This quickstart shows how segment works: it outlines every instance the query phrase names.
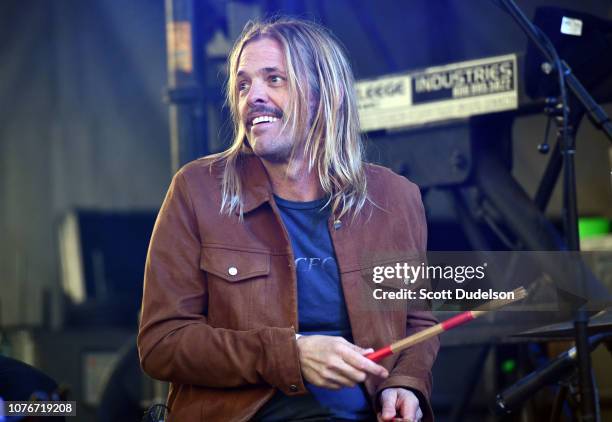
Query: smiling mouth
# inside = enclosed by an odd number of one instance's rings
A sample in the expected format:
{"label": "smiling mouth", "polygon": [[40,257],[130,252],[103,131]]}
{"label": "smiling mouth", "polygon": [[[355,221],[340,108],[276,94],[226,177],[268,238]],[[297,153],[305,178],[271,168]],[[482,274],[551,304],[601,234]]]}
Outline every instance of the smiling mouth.
{"label": "smiling mouth", "polygon": [[247,122],[247,130],[251,130],[256,126],[261,125],[265,126],[267,122],[268,123],[273,123],[279,120],[281,116],[277,115],[277,114],[272,112],[268,112],[268,114],[262,114],[266,112],[262,110],[264,112],[257,116],[247,119],[246,124]]}
{"label": "smiling mouth", "polygon": [[249,122],[249,131],[258,126],[262,126],[261,127],[265,126],[269,123],[273,123],[279,120],[277,117],[271,116],[258,116]]}
{"label": "smiling mouth", "polygon": [[275,122],[279,120],[277,117],[266,115],[262,116],[255,117],[250,123],[250,127],[254,127],[262,124]]}

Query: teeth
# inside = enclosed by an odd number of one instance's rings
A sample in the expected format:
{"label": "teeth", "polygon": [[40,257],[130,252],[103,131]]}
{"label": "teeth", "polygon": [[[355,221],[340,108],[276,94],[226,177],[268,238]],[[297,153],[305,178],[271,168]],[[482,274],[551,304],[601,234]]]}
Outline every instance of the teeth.
{"label": "teeth", "polygon": [[278,118],[271,116],[259,116],[252,120],[252,125],[255,125],[264,122],[274,122],[278,120]]}

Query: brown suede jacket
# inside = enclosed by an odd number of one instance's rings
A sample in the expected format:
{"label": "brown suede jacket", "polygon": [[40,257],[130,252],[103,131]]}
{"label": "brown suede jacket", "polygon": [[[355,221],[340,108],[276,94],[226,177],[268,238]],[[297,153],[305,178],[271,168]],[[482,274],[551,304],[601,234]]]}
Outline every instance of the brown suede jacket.
{"label": "brown suede jacket", "polygon": [[[301,372],[295,334],[298,329],[296,274],[291,246],[272,194],[271,185],[261,161],[253,156],[244,156],[239,169],[243,184],[244,216],[220,214],[222,164],[210,165],[210,159],[203,158],[186,165],[174,177],[155,224],[146,262],[144,292],[138,347],[143,370],[154,378],[171,382],[168,405],[170,409],[169,421],[247,421],[279,390],[288,395],[307,394]],[[355,219],[344,217],[341,222],[330,218],[329,229],[337,261],[354,340],[357,345],[376,349],[435,324],[436,320],[422,303],[412,300],[374,300],[373,289],[393,292],[417,286],[404,284],[404,280],[391,279],[379,284],[373,282],[373,267],[407,262],[418,266],[423,261],[426,244],[426,222],[419,191],[414,184],[382,167],[367,164],[366,171],[369,196],[375,205],[369,202]],[[439,339],[433,338],[380,362],[391,372],[386,380],[369,377],[364,384],[375,407],[379,391],[388,387],[405,387],[417,392],[426,421],[434,420],[429,401],[432,386],[431,369],[439,347]]]}

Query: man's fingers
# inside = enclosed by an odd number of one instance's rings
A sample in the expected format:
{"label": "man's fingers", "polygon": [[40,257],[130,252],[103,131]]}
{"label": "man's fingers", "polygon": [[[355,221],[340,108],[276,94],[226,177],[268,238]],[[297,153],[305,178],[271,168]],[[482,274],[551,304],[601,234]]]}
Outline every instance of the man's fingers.
{"label": "man's fingers", "polygon": [[351,385],[355,385],[352,381],[342,376],[337,374],[332,371],[324,370],[320,371],[308,370],[304,375],[311,383],[319,387],[333,389],[339,389]]}
{"label": "man's fingers", "polygon": [[325,378],[321,377],[320,381],[313,384],[318,386],[319,387],[337,390],[338,390],[343,388],[347,386],[331,378]]}
{"label": "man's fingers", "polygon": [[381,415],[383,420],[389,420],[396,416],[397,391],[394,389],[387,389],[389,390],[384,390],[381,396],[382,408]]}
{"label": "man's fingers", "polygon": [[361,354],[359,354],[352,350],[348,349],[343,353],[341,355],[345,362],[346,362],[355,368],[361,371],[380,377],[386,378],[388,375],[388,371],[383,367],[375,363]]}
{"label": "man's fingers", "polygon": [[[420,411],[418,400],[413,400],[412,396],[407,398],[400,398],[400,414],[402,418],[411,420],[415,421],[419,419],[417,416],[418,411]],[[422,418],[422,412],[421,415]]]}
{"label": "man's fingers", "polygon": [[[347,341],[343,341],[335,345],[334,350],[338,358],[330,363],[327,368],[328,369],[335,372],[344,378],[339,381],[348,386],[353,386],[354,384],[364,382],[368,374],[372,374],[377,376],[384,377],[388,376],[387,370],[371,361],[362,355],[368,351]],[[346,381],[349,380],[350,384]]]}
{"label": "man's fingers", "polygon": [[325,379],[343,385],[341,386],[352,387],[357,383],[365,381],[366,374],[350,365],[343,359],[341,351],[347,349],[342,345],[338,345],[336,348],[337,353],[328,360],[323,369],[322,375]]}
{"label": "man's fingers", "polygon": [[357,383],[360,383],[365,381],[367,375],[364,371],[357,369],[353,366],[347,363],[343,359],[339,359],[333,364],[328,369],[337,373],[347,378],[352,382],[351,386]]}
{"label": "man's fingers", "polygon": [[[422,420],[423,414],[419,405],[419,399],[412,391],[402,388],[390,388],[385,390],[381,393],[380,400],[382,408],[382,412],[380,416],[380,420],[388,421],[393,420],[412,421],[416,422]],[[385,408],[393,409],[394,413],[391,416],[391,411],[385,412]]]}
{"label": "man's fingers", "polygon": [[297,342],[300,353],[300,362],[305,379],[310,382],[321,387],[332,388],[338,388],[343,386],[350,387],[365,381],[369,374],[381,377],[388,377],[388,371],[365,357],[364,354],[371,353],[373,349],[364,349],[349,342],[341,337],[314,335],[312,336],[304,336]]}
{"label": "man's fingers", "polygon": [[343,388],[347,386],[334,381],[329,380],[325,380],[318,386],[321,387],[336,390],[342,389]]}
{"label": "man's fingers", "polygon": [[363,355],[364,354],[370,353],[374,351],[372,348],[365,349],[347,341],[346,340],[346,345],[358,353]]}
{"label": "man's fingers", "polygon": [[355,370],[354,368],[342,361],[339,361],[324,369],[322,373],[323,378],[340,384],[344,386],[351,387],[360,382],[365,381],[365,373]]}

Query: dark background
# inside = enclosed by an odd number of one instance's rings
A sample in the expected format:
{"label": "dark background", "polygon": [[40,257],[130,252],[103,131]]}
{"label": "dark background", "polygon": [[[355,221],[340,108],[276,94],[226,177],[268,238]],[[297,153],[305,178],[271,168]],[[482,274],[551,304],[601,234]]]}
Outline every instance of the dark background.
{"label": "dark background", "polygon": [[[2,0],[0,8],[0,326],[12,330],[13,348],[20,358],[33,362],[42,354],[28,332],[61,329],[69,319],[66,315],[67,302],[62,292],[57,230],[66,213],[76,210],[123,215],[154,215],[160,206],[171,177],[168,106],[162,96],[167,83],[164,3],[160,0]],[[229,42],[237,35],[244,17],[279,12],[312,18],[329,27],[346,46],[358,79],[495,55],[514,53],[523,56],[527,48],[526,38],[513,21],[492,0],[369,0],[228,2],[213,0],[202,1],[211,28],[222,27]],[[578,130],[577,177],[579,215],[612,217],[608,141],[587,121]],[[533,195],[548,156],[539,155],[535,147],[542,140],[546,119],[541,113],[518,117],[513,124],[514,177]],[[612,20],[612,6],[608,0],[566,1],[523,0],[516,3],[532,18],[536,7],[553,4]],[[210,121],[204,141],[212,152],[227,146],[223,114],[209,110]],[[431,225],[452,220],[452,213],[434,200],[429,212]],[[220,90],[224,77],[220,67],[210,67],[207,77],[210,87]],[[560,218],[560,192],[557,188],[547,214],[554,220]],[[122,342],[115,340],[105,348],[101,339],[90,348],[114,349]],[[133,283],[135,291],[141,289],[141,280],[126,276],[125,283]],[[210,93],[210,102],[220,106],[220,94]],[[45,347],[53,348],[53,336],[45,335]],[[234,17],[226,22],[218,21],[228,13]],[[54,364],[48,355],[43,360],[48,367]],[[133,255],[141,259],[144,251],[138,249]]]}

